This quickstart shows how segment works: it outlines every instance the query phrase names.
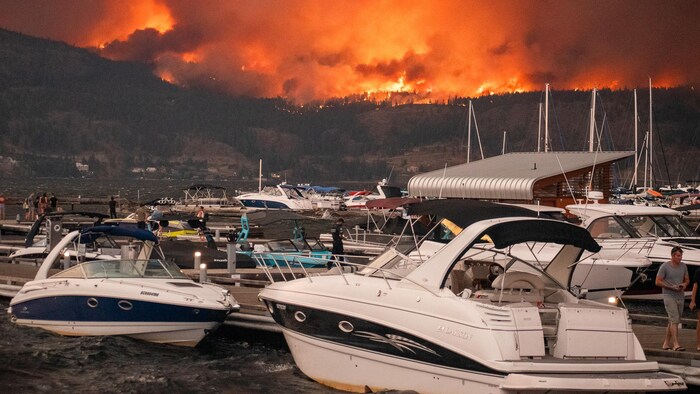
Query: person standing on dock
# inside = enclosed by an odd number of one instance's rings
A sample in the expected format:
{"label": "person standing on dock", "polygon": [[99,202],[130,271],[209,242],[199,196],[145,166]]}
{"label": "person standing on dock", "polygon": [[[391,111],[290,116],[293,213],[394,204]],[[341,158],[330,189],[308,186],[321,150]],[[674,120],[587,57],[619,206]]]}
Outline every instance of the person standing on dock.
{"label": "person standing on dock", "polygon": [[692,287],[692,294],[690,304],[689,303],[690,310],[695,312],[698,318],[698,323],[696,326],[696,349],[700,352],[700,309],[697,307],[700,306],[700,292],[698,288],[700,285],[700,269],[695,271],[694,279],[694,283]]}
{"label": "person standing on dock", "polygon": [[50,211],[53,212],[57,212],[58,207],[57,206],[58,199],[53,192],[51,195],[51,197],[49,200]]}
{"label": "person standing on dock", "polygon": [[[343,230],[344,218],[338,218],[332,231],[332,254],[337,261],[345,261],[343,256],[344,252],[343,239]],[[330,270],[332,262],[328,262],[328,267]]]}
{"label": "person standing on dock", "polygon": [[113,219],[117,217],[116,214],[116,202],[113,195],[110,197],[109,206],[109,210],[110,218],[112,218]]}
{"label": "person standing on dock", "polygon": [[5,206],[6,202],[5,197],[3,193],[0,193],[0,220],[5,220]]}
{"label": "person standing on dock", "polygon": [[24,220],[30,220],[30,208],[31,202],[29,197],[26,197],[23,202]]}
{"label": "person standing on dock", "polygon": [[135,212],[137,223],[137,228],[140,229],[146,229],[147,210],[146,209],[144,205],[140,205],[136,210]]}
{"label": "person standing on dock", "polygon": [[47,209],[49,205],[48,197],[47,197],[46,193],[43,193],[38,202],[38,211],[39,215],[41,215],[45,214]]}
{"label": "person standing on dock", "polygon": [[662,264],[657,273],[655,284],[662,288],[664,305],[669,318],[669,322],[666,331],[666,336],[662,348],[665,350],[684,351],[685,349],[678,343],[678,329],[684,306],[684,289],[689,285],[689,276],[687,267],[682,261],[683,249],[675,245],[671,251],[671,260]]}
{"label": "person standing on dock", "polygon": [[36,197],[34,193],[31,193],[28,198],[28,203],[29,207],[28,216],[27,220],[33,221],[37,219],[38,200],[38,196],[37,195]]}
{"label": "person standing on dock", "polygon": [[196,216],[199,220],[199,221],[203,223],[204,226],[206,226],[206,222],[208,218],[208,216],[205,211],[203,206],[199,206],[197,212],[196,211]]}

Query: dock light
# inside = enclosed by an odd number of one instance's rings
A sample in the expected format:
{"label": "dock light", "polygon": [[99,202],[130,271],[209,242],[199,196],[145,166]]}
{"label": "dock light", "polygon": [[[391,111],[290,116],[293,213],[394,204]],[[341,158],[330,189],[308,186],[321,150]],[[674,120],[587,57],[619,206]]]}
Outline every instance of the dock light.
{"label": "dock light", "polygon": [[63,260],[63,269],[65,270],[69,268],[70,266],[70,254],[69,250],[66,250],[63,254],[64,259]]}
{"label": "dock light", "polygon": [[207,282],[207,264],[203,263],[202,262],[199,266],[200,270],[200,276],[199,274],[200,283],[204,283]]}
{"label": "dock light", "polygon": [[201,262],[201,252],[198,251],[194,253],[194,264],[193,268],[196,270],[200,266]]}
{"label": "dock light", "polygon": [[608,298],[608,303],[613,305],[617,305],[618,301],[617,297],[613,296],[612,296]]}

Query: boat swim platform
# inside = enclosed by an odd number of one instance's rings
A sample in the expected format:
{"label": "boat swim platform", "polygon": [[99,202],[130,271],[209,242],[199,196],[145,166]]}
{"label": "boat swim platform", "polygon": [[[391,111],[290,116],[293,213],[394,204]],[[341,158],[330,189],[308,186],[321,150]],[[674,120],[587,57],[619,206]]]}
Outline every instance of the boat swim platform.
{"label": "boat swim platform", "polygon": [[[700,385],[700,353],[697,349],[695,328],[698,322],[693,319],[682,319],[682,327],[679,331],[679,340],[685,351],[662,350],[662,346],[665,335],[666,316],[630,314],[633,323],[632,327],[643,348],[648,359],[659,362],[660,370],[682,376],[689,385]],[[276,333],[281,333],[281,330],[272,319],[263,303],[258,298],[259,291],[269,282],[258,278],[265,276],[260,269],[249,268],[245,269],[237,269],[233,279],[226,269],[207,269],[208,280],[230,290],[241,307],[239,312],[230,314],[224,324],[235,328]],[[14,296],[23,284],[33,279],[38,267],[26,264],[0,263],[0,297],[10,298]],[[199,270],[183,269],[184,273],[196,280],[199,278]],[[324,272],[324,268],[306,270]],[[61,271],[55,268],[51,274]]]}

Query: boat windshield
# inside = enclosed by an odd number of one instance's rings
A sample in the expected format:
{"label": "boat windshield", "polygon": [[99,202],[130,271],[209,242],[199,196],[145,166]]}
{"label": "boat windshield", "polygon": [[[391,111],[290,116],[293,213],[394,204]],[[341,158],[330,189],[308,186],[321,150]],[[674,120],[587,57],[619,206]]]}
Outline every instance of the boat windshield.
{"label": "boat windshield", "polygon": [[643,236],[670,237],[688,237],[697,236],[689,225],[678,216],[664,215],[641,215],[639,216],[622,216],[622,220],[632,227]]}
{"label": "boat windshield", "polygon": [[171,279],[190,279],[172,262],[154,259],[148,260],[98,260],[86,262],[70,268],[59,273],[53,276],[55,278],[82,278],[86,279],[99,278],[148,278]]}

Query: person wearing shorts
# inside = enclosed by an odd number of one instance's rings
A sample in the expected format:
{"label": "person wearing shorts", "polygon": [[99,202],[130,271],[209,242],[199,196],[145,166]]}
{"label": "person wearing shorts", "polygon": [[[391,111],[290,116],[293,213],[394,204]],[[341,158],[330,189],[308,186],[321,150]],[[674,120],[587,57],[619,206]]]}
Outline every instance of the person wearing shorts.
{"label": "person wearing shorts", "polygon": [[687,267],[682,261],[683,250],[677,246],[672,248],[671,255],[671,260],[662,264],[657,274],[655,284],[662,288],[662,292],[664,304],[669,320],[666,331],[666,335],[662,348],[665,350],[684,351],[685,349],[678,343],[678,329],[684,306],[684,291],[689,283],[689,276]]}

